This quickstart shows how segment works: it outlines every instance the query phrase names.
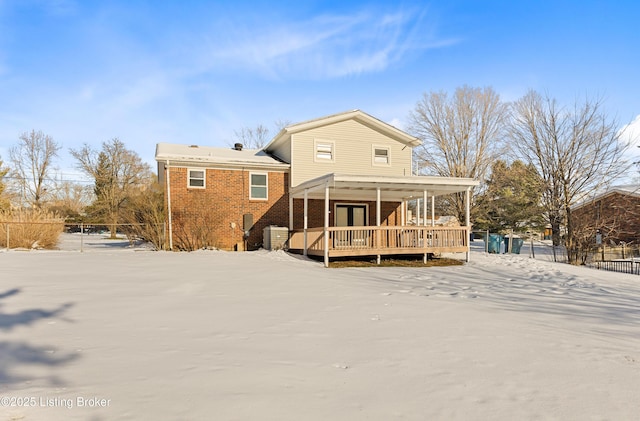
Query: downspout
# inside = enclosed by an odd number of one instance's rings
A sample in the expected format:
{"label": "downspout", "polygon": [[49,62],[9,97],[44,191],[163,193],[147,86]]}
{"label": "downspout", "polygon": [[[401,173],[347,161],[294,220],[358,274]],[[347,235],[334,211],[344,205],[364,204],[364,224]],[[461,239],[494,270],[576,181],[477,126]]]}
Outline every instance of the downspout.
{"label": "downspout", "polygon": [[168,223],[169,247],[169,251],[173,249],[172,234],[172,214],[171,210],[170,177],[170,171],[169,160],[167,160],[165,167],[166,174],[167,196]]}

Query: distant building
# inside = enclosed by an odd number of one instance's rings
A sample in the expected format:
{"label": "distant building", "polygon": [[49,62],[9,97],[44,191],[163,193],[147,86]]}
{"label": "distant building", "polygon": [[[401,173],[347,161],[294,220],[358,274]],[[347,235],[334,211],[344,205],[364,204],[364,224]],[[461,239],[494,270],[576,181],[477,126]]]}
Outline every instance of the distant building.
{"label": "distant building", "polygon": [[592,231],[595,240],[596,235],[599,241],[609,244],[629,243],[640,244],[640,184],[614,186],[590,199],[580,203],[572,207],[572,214],[576,229],[588,230]]}

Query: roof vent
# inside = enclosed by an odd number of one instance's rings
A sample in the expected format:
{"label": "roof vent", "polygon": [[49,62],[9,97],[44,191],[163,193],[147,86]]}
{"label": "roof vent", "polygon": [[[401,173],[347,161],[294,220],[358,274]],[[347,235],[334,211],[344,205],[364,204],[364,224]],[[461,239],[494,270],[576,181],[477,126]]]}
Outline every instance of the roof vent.
{"label": "roof vent", "polygon": [[243,148],[243,144],[241,143],[235,143],[233,149],[239,151],[241,151]]}

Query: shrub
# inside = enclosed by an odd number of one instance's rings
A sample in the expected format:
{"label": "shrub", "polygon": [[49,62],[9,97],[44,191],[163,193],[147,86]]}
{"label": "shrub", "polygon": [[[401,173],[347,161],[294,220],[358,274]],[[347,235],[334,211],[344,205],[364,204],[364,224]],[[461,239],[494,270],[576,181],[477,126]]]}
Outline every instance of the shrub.
{"label": "shrub", "polygon": [[9,248],[21,248],[34,249],[38,248],[51,249],[57,245],[60,235],[64,229],[64,220],[48,210],[35,209],[26,209],[0,212],[0,247],[7,247],[7,227],[9,230]]}
{"label": "shrub", "polygon": [[166,249],[165,224],[163,194],[161,187],[157,184],[155,184],[135,195],[130,196],[123,208],[121,215],[122,220],[127,224],[122,229],[130,240],[137,239],[141,239],[152,244],[156,250],[161,250]]}

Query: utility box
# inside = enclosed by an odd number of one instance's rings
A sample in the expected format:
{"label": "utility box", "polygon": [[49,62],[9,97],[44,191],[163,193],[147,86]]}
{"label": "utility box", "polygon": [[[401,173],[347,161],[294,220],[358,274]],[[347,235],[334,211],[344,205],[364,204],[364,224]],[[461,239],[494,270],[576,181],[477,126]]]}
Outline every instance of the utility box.
{"label": "utility box", "polygon": [[267,250],[277,250],[284,249],[289,235],[289,231],[287,227],[282,227],[271,225],[264,228],[263,233],[263,247]]}

